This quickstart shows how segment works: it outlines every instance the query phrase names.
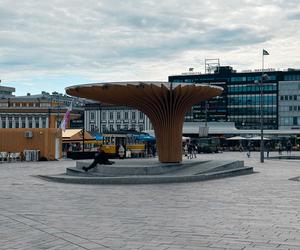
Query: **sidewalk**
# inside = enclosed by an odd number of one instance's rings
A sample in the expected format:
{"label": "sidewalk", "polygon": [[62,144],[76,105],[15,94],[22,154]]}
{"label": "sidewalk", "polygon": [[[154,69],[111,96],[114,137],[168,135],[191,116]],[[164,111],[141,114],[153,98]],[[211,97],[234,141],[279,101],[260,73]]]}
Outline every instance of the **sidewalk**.
{"label": "sidewalk", "polygon": [[[55,174],[65,172],[66,167],[74,167],[75,161],[5,163],[0,165],[0,249],[60,249],[64,250],[73,249],[216,249],[300,249],[300,181],[288,180],[300,176],[300,161],[292,160],[266,160],[262,165],[259,161],[259,152],[252,152],[251,157],[247,158],[246,153],[234,152],[227,152],[218,154],[197,154],[197,159],[245,160],[245,166],[254,166],[255,174],[201,182],[147,185],[77,185],[48,182],[31,176],[41,174]],[[270,156],[277,155],[277,152],[271,152]]]}

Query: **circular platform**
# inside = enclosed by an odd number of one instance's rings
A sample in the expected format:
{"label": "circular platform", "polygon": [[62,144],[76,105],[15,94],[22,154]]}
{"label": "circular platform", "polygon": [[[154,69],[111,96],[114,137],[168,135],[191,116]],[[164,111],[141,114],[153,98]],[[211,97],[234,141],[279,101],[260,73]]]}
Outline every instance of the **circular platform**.
{"label": "circular platform", "polygon": [[50,181],[66,183],[89,184],[140,184],[163,183],[190,182],[207,180],[253,173],[253,168],[244,166],[244,161],[219,161],[215,160],[211,161],[199,160],[187,160],[180,163],[159,163],[157,159],[127,159],[123,160],[116,160],[115,165],[97,165],[97,167],[87,172],[83,171],[81,167],[88,166],[92,161],[83,160],[77,161],[75,167],[69,168],[66,169],[66,173],[55,175],[40,175],[37,177]]}
{"label": "circular platform", "polygon": [[300,160],[300,156],[298,155],[280,155],[276,156],[273,156],[265,159],[277,159],[281,160],[279,159],[286,160]]}

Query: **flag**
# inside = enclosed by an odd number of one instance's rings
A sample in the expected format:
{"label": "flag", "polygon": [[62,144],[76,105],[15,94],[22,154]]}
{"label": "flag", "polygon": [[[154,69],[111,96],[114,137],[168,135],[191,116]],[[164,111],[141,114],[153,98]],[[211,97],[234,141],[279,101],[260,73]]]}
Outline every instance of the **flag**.
{"label": "flag", "polygon": [[263,50],[263,55],[269,55],[268,50],[267,52],[264,48]]}
{"label": "flag", "polygon": [[66,127],[70,119],[70,115],[72,108],[72,106],[73,100],[70,104],[70,105],[67,110],[62,121],[60,125],[60,127],[64,132],[66,129]]}

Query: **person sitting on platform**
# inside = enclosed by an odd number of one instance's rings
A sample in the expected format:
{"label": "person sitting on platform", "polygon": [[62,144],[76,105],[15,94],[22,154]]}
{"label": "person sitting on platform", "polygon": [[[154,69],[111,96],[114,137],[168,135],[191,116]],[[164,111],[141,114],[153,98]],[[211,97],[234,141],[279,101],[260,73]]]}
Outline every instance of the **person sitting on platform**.
{"label": "person sitting on platform", "polygon": [[111,165],[115,163],[115,162],[109,160],[107,153],[101,148],[101,146],[100,145],[99,151],[100,152],[95,155],[95,158],[91,165],[87,167],[84,166],[82,169],[86,172],[91,169],[96,167],[98,165],[96,164],[105,165]]}

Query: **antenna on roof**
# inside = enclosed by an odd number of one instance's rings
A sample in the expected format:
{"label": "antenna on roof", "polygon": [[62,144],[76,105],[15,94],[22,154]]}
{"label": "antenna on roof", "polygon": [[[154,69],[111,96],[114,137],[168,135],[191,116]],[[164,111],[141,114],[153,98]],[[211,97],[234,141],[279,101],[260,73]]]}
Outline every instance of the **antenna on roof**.
{"label": "antenna on roof", "polygon": [[216,59],[205,59],[205,74],[207,74],[218,73],[219,71],[220,63],[220,59],[218,58],[214,58]]}

